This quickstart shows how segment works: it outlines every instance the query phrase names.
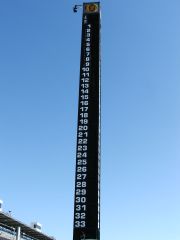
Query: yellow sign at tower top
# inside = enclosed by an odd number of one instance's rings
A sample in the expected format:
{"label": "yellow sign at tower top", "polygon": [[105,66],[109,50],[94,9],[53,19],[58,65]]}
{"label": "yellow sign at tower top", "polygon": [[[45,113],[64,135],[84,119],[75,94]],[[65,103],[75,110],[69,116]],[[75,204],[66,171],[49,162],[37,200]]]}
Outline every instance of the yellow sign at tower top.
{"label": "yellow sign at tower top", "polygon": [[88,13],[94,13],[98,12],[99,8],[98,4],[94,3],[88,3],[90,4],[85,4],[84,7],[85,12]]}

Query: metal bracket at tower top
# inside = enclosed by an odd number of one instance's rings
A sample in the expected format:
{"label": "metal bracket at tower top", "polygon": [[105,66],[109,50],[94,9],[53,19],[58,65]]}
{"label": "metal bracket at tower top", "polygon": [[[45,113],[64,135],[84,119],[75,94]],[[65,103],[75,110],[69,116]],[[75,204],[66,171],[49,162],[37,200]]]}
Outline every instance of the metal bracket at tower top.
{"label": "metal bracket at tower top", "polygon": [[83,5],[75,5],[73,8],[73,12],[76,13],[77,13],[78,9],[83,7],[81,6]]}

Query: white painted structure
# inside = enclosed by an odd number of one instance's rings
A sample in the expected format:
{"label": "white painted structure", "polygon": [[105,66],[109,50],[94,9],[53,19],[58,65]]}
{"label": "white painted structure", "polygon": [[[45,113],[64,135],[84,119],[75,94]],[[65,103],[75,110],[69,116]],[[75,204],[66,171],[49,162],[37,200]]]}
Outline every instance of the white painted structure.
{"label": "white painted structure", "polygon": [[42,232],[42,225],[38,222],[32,222],[31,224],[32,228],[39,232]]}

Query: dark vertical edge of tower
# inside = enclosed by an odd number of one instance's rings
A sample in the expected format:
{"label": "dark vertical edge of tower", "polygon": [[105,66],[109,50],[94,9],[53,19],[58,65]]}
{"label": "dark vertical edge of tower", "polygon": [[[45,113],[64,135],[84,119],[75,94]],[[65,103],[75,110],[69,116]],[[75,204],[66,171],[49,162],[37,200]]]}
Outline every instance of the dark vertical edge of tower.
{"label": "dark vertical edge of tower", "polygon": [[[83,64],[83,60],[84,50],[83,52],[84,46],[83,42],[84,34],[83,28],[84,30],[83,21],[83,15],[85,14],[82,14],[82,18],[81,33],[81,46],[80,50],[81,48],[80,57],[80,66],[79,73],[80,71],[79,82],[79,87],[78,104],[78,110],[77,123],[76,146],[76,153],[77,155],[78,143],[78,130],[79,122],[80,106],[80,99],[81,83],[81,68]],[[76,205],[75,206],[76,192],[76,181],[77,169],[76,171],[77,165],[77,156],[76,159],[76,164],[75,171],[75,175],[74,179],[75,177],[74,183],[75,181],[74,194],[74,211],[73,228],[73,240],[77,240],[76,238],[74,224],[75,226],[75,213],[76,209],[75,211]]]}
{"label": "dark vertical edge of tower", "polygon": [[99,216],[98,214],[99,220],[99,224],[98,229],[99,227],[98,239],[100,240],[100,236],[101,218],[100,214],[101,206],[101,6],[99,1],[99,152],[98,159],[99,173],[98,177],[100,178],[98,179],[99,185],[99,197],[98,208]]}

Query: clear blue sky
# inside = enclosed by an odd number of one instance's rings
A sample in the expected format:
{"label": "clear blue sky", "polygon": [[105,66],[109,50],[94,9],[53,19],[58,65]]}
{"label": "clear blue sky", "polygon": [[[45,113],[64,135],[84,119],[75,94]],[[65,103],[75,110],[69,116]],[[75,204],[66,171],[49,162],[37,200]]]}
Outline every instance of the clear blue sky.
{"label": "clear blue sky", "polygon": [[[101,239],[106,240],[114,239],[121,240],[180,240],[180,99],[180,0],[158,0],[144,1],[124,0],[104,1],[102,3],[102,150]],[[73,5],[81,3],[80,1],[38,0],[0,0],[0,7],[0,177],[1,181],[0,198],[4,200],[4,211],[12,210],[14,217],[28,224],[32,221],[36,220],[42,223],[44,232],[50,235],[54,235],[58,240],[72,240],[74,179],[77,114],[80,49],[81,21],[81,12],[74,14],[72,10]]]}

